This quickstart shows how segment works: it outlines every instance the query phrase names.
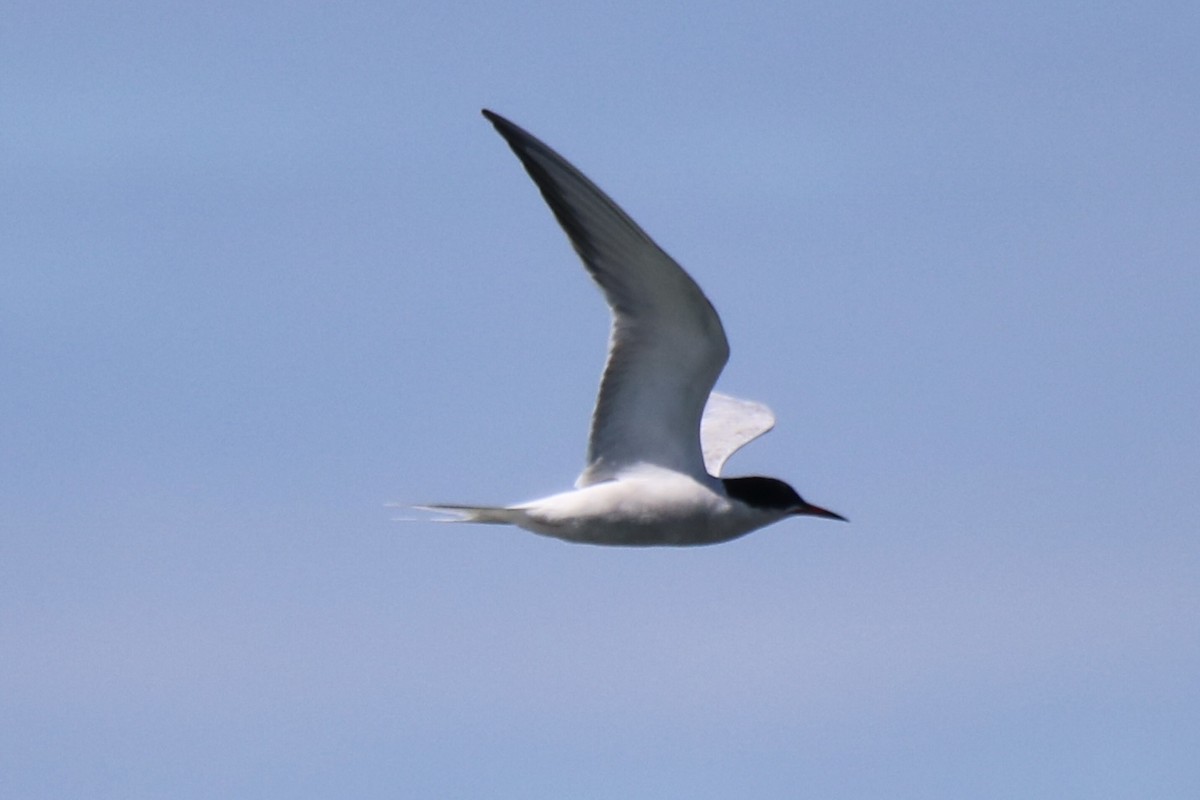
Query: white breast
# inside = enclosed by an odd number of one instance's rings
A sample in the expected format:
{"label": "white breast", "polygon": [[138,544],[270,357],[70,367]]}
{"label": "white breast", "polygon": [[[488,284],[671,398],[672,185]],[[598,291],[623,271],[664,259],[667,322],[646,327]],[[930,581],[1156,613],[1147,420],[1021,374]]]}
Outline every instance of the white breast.
{"label": "white breast", "polygon": [[515,524],[533,532],[574,542],[614,545],[692,545],[716,543],[740,536],[779,518],[729,500],[717,485],[703,483],[690,476],[662,468],[644,467],[631,471],[619,478],[518,505],[524,517]]}

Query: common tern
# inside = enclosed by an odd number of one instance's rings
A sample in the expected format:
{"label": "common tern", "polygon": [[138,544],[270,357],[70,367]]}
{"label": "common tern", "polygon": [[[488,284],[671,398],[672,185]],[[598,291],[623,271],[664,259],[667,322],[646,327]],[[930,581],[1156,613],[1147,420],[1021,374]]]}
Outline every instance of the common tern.
{"label": "common tern", "polygon": [[842,520],[846,518],[806,501],[784,481],[765,477],[719,477],[725,462],[733,453],[774,426],[775,416],[766,406],[712,391],[729,354],[728,342],[716,311],[694,280],[613,201],[563,157],[519,126],[488,110],[482,110],[529,173],[609,305],[612,317],[607,358],[592,421],[585,467],[572,490],[512,506],[426,505],[421,508],[452,514],[446,521],[507,524],[570,542],[630,546],[684,546],[726,542],[795,514]]}

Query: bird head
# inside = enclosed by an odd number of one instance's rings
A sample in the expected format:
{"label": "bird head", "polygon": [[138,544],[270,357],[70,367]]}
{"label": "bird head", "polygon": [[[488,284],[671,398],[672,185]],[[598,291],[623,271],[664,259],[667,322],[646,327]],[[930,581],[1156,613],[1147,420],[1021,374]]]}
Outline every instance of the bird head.
{"label": "bird head", "polygon": [[848,521],[845,517],[822,507],[807,502],[786,482],[773,478],[753,476],[721,479],[728,496],[753,508],[776,513],[782,516],[795,515],[813,516],[844,521]]}

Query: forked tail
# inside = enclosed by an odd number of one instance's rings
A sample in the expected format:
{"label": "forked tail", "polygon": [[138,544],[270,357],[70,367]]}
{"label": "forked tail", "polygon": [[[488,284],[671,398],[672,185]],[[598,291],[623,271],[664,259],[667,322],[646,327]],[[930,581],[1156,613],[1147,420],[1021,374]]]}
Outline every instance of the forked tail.
{"label": "forked tail", "polygon": [[509,524],[518,525],[523,516],[524,512],[519,509],[500,507],[454,505],[446,504],[426,504],[413,507],[429,511],[454,515],[449,517],[433,520],[439,522],[459,522],[493,524]]}

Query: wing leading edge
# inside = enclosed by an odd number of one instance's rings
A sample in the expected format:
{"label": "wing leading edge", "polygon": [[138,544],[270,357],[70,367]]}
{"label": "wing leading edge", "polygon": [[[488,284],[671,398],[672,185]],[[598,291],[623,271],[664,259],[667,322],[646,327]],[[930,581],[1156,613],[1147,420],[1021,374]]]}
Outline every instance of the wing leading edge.
{"label": "wing leading edge", "polygon": [[[729,455],[757,433],[711,457],[701,451],[700,424],[711,391],[728,357],[729,347],[718,315],[696,282],[617,205],[575,167],[534,136],[500,116],[485,109],[484,113],[511,147],[539,189],[590,274],[604,294],[612,314],[608,355],[592,420],[586,466],[576,485],[581,487],[613,478],[636,464],[652,464],[704,478],[719,469]],[[724,442],[732,441],[726,424],[720,425]],[[717,470],[705,470],[705,461],[716,462]]]}

